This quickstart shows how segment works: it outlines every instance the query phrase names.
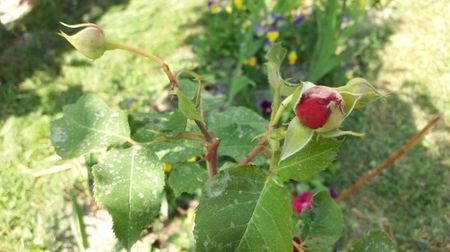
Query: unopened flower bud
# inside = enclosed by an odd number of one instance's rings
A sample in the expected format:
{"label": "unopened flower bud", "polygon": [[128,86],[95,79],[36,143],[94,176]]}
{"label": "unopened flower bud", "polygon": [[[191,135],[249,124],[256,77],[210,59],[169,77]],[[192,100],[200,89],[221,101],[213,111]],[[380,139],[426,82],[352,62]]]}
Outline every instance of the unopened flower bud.
{"label": "unopened flower bud", "polygon": [[104,33],[101,28],[97,25],[89,23],[83,24],[73,25],[69,25],[62,23],[65,26],[71,28],[84,28],[77,33],[73,35],[68,35],[61,31],[59,34],[67,40],[80,52],[87,57],[94,60],[102,56],[107,49],[107,44]]}
{"label": "unopened flower bud", "polygon": [[334,89],[324,86],[318,86],[320,85],[309,88],[305,91],[297,104],[295,109],[296,115],[300,122],[307,127],[315,130],[318,132],[325,132],[339,128],[346,115],[345,104],[340,94]]}

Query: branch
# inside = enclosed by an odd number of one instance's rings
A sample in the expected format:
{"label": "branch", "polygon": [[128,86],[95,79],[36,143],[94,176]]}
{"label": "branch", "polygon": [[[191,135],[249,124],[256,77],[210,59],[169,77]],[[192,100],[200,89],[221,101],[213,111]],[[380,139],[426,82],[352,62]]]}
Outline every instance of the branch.
{"label": "branch", "polygon": [[[290,95],[284,99],[280,104],[278,109],[275,113],[271,113],[273,114],[271,122],[267,130],[268,131],[276,128],[279,121],[283,113],[287,107],[290,102],[292,101],[293,95]],[[257,144],[239,163],[239,164],[243,165],[247,164],[252,161],[253,158],[258,154],[263,151],[264,151],[264,146],[268,141],[266,137],[261,137]]]}
{"label": "branch", "polygon": [[245,165],[252,161],[255,156],[264,151],[265,147],[264,147],[267,142],[267,140],[265,137],[261,137],[258,142],[256,146],[238,163],[241,165]]}
{"label": "branch", "polygon": [[207,141],[205,145],[206,152],[205,159],[206,161],[210,179],[217,175],[217,151],[220,143],[220,139],[215,137],[214,136],[207,128],[204,122],[198,120],[194,120],[200,130],[204,136]]}
{"label": "branch", "polygon": [[423,128],[418,132],[405,144],[381,163],[372,169],[366,174],[361,177],[353,184],[349,187],[341,194],[339,196],[336,200],[338,202],[342,201],[349,197],[354,191],[358,189],[364,185],[373,178],[380,174],[384,170],[387,168],[416,145],[418,142],[428,131],[433,126],[442,118],[442,114],[438,114]]}

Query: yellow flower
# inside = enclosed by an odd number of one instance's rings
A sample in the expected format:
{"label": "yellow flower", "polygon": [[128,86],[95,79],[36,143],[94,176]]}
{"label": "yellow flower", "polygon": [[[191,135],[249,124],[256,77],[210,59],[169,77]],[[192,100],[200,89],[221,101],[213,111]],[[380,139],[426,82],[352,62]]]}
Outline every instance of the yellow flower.
{"label": "yellow flower", "polygon": [[249,28],[247,27],[251,26],[251,21],[250,20],[246,20],[243,24],[244,29],[245,28]]}
{"label": "yellow flower", "polygon": [[346,74],[345,72],[347,79],[351,80],[349,79],[353,79],[354,75],[354,71],[352,70],[348,70],[347,72],[346,70]]}
{"label": "yellow flower", "polygon": [[268,31],[266,35],[268,40],[272,42],[274,42],[278,39],[279,35],[279,32],[275,30],[271,30],[273,31]]}
{"label": "yellow flower", "polygon": [[256,66],[257,62],[257,60],[255,56],[253,56],[248,58],[247,58],[245,62],[247,62],[245,63],[251,66]]}
{"label": "yellow flower", "polygon": [[192,163],[196,162],[197,158],[196,156],[192,156],[192,157],[186,160],[186,162],[191,163]]}
{"label": "yellow flower", "polygon": [[133,103],[129,106],[129,110],[131,111],[135,111],[138,107],[138,104],[135,102]]}
{"label": "yellow flower", "polygon": [[171,171],[172,167],[173,166],[169,163],[163,163],[163,166],[162,164],[164,172],[168,173],[169,172]]}
{"label": "yellow flower", "polygon": [[346,49],[343,47],[337,47],[335,51],[335,55],[339,56],[340,54],[341,56],[342,52]]}
{"label": "yellow flower", "polygon": [[210,8],[211,13],[215,14],[219,13],[221,9],[220,8],[219,4],[215,3],[211,5]]}
{"label": "yellow flower", "polygon": [[235,0],[234,2],[235,6],[238,10],[243,8],[244,2],[243,4],[243,0]]}
{"label": "yellow flower", "polygon": [[296,52],[295,51],[291,51],[288,56],[288,61],[290,65],[294,65],[296,62],[298,57]]}

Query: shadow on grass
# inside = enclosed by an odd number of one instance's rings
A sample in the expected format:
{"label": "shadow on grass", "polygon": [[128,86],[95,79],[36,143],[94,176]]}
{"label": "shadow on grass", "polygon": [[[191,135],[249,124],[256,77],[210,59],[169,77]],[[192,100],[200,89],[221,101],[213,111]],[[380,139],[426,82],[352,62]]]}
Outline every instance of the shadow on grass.
{"label": "shadow on grass", "polygon": [[[444,161],[449,145],[444,141],[437,143],[437,154],[424,146],[422,141],[393,165],[376,178],[352,195],[347,201],[345,210],[347,226],[343,239],[344,247],[361,238],[369,229],[382,228],[395,238],[401,251],[444,251],[448,240],[447,232],[450,227],[450,223],[446,216],[446,207],[449,203],[448,192],[448,171],[450,167]],[[340,152],[339,159],[334,168],[334,181],[341,190],[348,186],[407,142],[417,131],[411,105],[402,100],[398,95],[392,94],[386,102],[378,102],[370,106],[367,110],[349,118],[344,127],[366,132],[366,136],[362,138],[347,138]],[[416,104],[428,114],[430,119],[438,110],[433,105],[431,98],[422,94],[417,94]],[[445,130],[441,123],[434,127],[433,131]]]}
{"label": "shadow on grass", "polygon": [[[120,5],[126,5],[129,0],[111,0],[107,1],[93,0],[78,0],[74,1],[64,0],[52,0],[50,1],[36,1],[32,11],[15,23],[11,30],[0,29],[0,36],[1,40],[0,53],[0,121],[11,115],[24,115],[37,109],[42,102],[41,98],[34,90],[21,88],[20,83],[29,78],[37,71],[44,71],[48,76],[55,77],[60,73],[63,53],[72,47],[55,33],[62,28],[58,22],[62,21],[71,24],[85,22],[94,22],[102,16],[108,8]],[[73,62],[72,65],[83,67],[90,62]]]}

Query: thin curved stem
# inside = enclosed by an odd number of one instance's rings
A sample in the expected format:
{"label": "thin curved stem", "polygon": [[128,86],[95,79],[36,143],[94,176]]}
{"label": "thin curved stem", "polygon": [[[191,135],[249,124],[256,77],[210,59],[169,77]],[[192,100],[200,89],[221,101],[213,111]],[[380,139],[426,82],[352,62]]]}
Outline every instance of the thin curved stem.
{"label": "thin curved stem", "polygon": [[150,53],[144,51],[140,49],[123,44],[114,42],[108,42],[107,46],[109,50],[110,49],[119,49],[131,52],[145,57],[155,62],[160,65],[160,66],[168,78],[173,88],[177,87],[178,83],[175,76],[174,75],[171,71],[168,65],[160,58]]}
{"label": "thin curved stem", "polygon": [[359,178],[355,183],[350,186],[341,194],[340,194],[336,200],[338,202],[342,201],[349,197],[352,193],[364,185],[369,181],[378,175],[411,149],[415,146],[422,137],[425,136],[428,131],[442,118],[442,114],[438,114],[423,128],[418,132],[406,143],[402,147],[392,154],[386,159],[381,163],[376,166],[364,175]]}

